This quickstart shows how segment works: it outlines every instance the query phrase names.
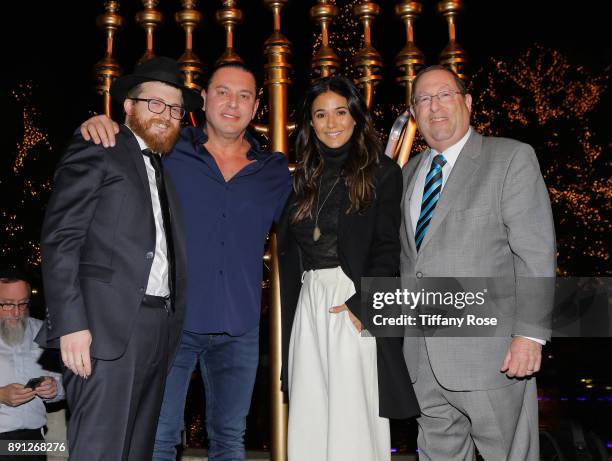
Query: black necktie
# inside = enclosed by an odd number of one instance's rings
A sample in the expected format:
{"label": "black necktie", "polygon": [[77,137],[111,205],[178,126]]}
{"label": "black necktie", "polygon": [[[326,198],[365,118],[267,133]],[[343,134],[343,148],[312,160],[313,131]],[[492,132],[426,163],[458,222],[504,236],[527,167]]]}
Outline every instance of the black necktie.
{"label": "black necktie", "polygon": [[[144,149],[142,153],[149,158],[154,169],[157,188],[166,240],[168,265],[169,271],[169,286],[171,299],[174,300],[175,273],[173,240],[172,236],[171,217],[164,179],[163,166],[161,160],[161,156],[148,149]],[[172,302],[172,308],[174,311],[174,302]]]}

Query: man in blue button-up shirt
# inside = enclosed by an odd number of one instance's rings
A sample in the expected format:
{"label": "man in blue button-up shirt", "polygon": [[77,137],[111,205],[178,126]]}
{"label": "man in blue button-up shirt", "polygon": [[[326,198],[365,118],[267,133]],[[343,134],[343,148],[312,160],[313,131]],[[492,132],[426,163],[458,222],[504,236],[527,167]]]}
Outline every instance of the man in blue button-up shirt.
{"label": "man in blue button-up shirt", "polygon": [[[208,457],[212,461],[245,459],[243,439],[258,361],[259,319],[264,246],[267,234],[274,220],[278,218],[291,188],[291,182],[286,158],[281,154],[264,151],[246,129],[255,115],[258,105],[256,82],[252,71],[241,64],[231,63],[215,68],[203,92],[206,126],[184,128],[172,154],[166,158],[164,166],[174,181],[180,199],[186,232],[188,263],[188,285],[186,320],[181,344],[168,378],[156,436],[154,460],[174,460],[183,424],[185,399],[192,372],[199,359],[206,396],[206,422],[209,441]],[[80,129],[84,137],[111,146],[118,126],[104,116],[98,116],[84,123]]]}

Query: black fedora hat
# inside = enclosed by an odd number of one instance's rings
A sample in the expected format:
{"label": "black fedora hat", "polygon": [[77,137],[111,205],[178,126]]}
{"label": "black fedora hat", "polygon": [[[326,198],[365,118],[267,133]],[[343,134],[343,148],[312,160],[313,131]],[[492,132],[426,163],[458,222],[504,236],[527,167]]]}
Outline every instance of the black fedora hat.
{"label": "black fedora hat", "polygon": [[126,98],[129,91],[137,85],[146,82],[161,82],[175,87],[181,90],[185,109],[192,112],[202,108],[203,104],[203,99],[197,92],[185,86],[183,83],[177,61],[167,57],[158,56],[150,59],[137,66],[132,74],[123,76],[115,79],[110,88],[110,94],[117,102],[122,103]]}

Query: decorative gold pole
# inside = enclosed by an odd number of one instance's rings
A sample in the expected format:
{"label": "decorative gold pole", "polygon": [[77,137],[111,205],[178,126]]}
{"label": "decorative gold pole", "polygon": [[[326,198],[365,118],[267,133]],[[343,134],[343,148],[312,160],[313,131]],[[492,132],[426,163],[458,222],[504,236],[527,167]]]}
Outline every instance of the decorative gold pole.
{"label": "decorative gold pole", "polygon": [[424,57],[422,53],[415,44],[414,39],[413,22],[422,13],[422,7],[420,2],[407,0],[403,0],[395,6],[395,14],[404,22],[406,29],[406,44],[398,54],[395,59],[395,65],[401,75],[396,78],[396,82],[405,88],[405,104],[406,108],[410,106],[411,102],[411,85],[416,74],[425,63]]}
{"label": "decorative gold pole", "polygon": [[228,62],[242,62],[242,60],[234,50],[233,45],[233,32],[236,25],[241,23],[243,18],[242,13],[236,6],[236,0],[223,0],[223,8],[216,12],[216,21],[225,28],[226,34],[226,47],[222,56],[217,60],[217,64],[220,64]]}
{"label": "decorative gold pole", "polygon": [[380,14],[380,9],[379,5],[373,2],[365,1],[355,6],[353,13],[358,19],[362,21],[364,29],[364,47],[354,56],[354,65],[360,71],[361,77],[354,82],[362,89],[367,106],[371,107],[373,100],[374,86],[382,81],[382,77],[379,73],[383,65],[381,56],[371,43],[371,26],[375,17]]}
{"label": "decorative gold pole", "polygon": [[[395,6],[395,14],[405,23],[406,31],[406,44],[395,59],[395,66],[400,71],[400,76],[396,78],[396,82],[405,87],[405,108],[407,112],[411,104],[412,92],[412,83],[418,71],[425,63],[424,57],[422,53],[415,44],[414,39],[413,22],[422,13],[422,7],[420,2],[407,0],[403,0]],[[404,126],[397,138],[399,149],[394,149],[393,153],[399,165],[403,166],[408,160],[412,145],[416,132],[416,125],[415,120],[411,117],[409,111],[404,114],[407,118]],[[395,133],[392,129],[390,140],[394,137]]]}
{"label": "decorative gold pole", "polygon": [[271,435],[270,439],[271,445],[270,457],[271,461],[285,461],[287,457],[287,433],[288,405],[284,403],[280,380],[282,364],[282,339],[280,287],[277,251],[277,239],[276,232],[271,232],[269,240],[268,252],[270,260],[270,268],[269,272],[270,282],[269,288],[270,298],[270,381]]}
{"label": "decorative gold pole", "polygon": [[456,17],[460,11],[464,9],[462,0],[446,0],[438,2],[437,11],[444,16],[448,24],[449,38],[449,43],[440,55],[440,63],[450,68],[462,79],[466,81],[465,66],[467,63],[467,54],[456,41]]}
{"label": "decorative gold pole", "polygon": [[268,91],[270,113],[269,118],[268,133],[271,143],[271,150],[288,154],[288,137],[287,92],[288,86],[292,83],[290,79],[291,65],[289,61],[291,54],[291,44],[280,31],[280,13],[282,8],[289,0],[264,0],[265,5],[272,9],[274,21],[274,31],[264,44],[264,51],[267,61],[264,66],[265,72],[265,79],[264,84]]}
{"label": "decorative gold pole", "polygon": [[[280,15],[281,9],[289,0],[264,0],[264,4],[273,10],[273,34],[264,43],[264,54],[266,58],[264,84],[268,92],[268,102],[269,108],[268,125],[253,123],[253,128],[258,132],[266,135],[270,141],[270,150],[289,154],[288,137],[294,126],[288,124],[287,95],[288,86],[292,83],[290,79],[291,65],[289,61],[291,56],[291,44],[280,31],[281,20]],[[270,237],[267,257],[270,262],[270,368],[271,442],[271,461],[285,461],[287,456],[287,406],[283,401],[283,394],[281,390],[282,342],[280,292],[277,253],[277,241],[276,236],[273,232]]]}
{"label": "decorative gold pole", "polygon": [[106,13],[97,17],[97,26],[106,31],[106,52],[103,58],[96,64],[94,69],[97,81],[96,90],[103,98],[103,109],[105,114],[110,117],[111,115],[111,104],[110,89],[113,79],[121,75],[121,69],[117,61],[113,56],[113,48],[114,34],[125,25],[123,17],[118,14],[119,4],[117,1],[107,1],[105,4]]}
{"label": "decorative gold pole", "polygon": [[202,17],[201,13],[195,9],[197,0],[182,0],[183,9],[175,14],[175,18],[177,22],[185,31],[185,50],[181,57],[178,59],[179,67],[182,73],[186,86],[195,90],[201,90],[202,86],[198,83],[203,71],[203,66],[201,61],[197,55],[193,52],[193,31],[198,26],[201,21]]}
{"label": "decorative gold pole", "polygon": [[155,56],[153,49],[154,47],[154,37],[153,35],[154,31],[163,20],[163,15],[158,11],[155,8],[159,2],[158,0],[143,0],[144,10],[137,13],[136,16],[136,22],[146,30],[146,51],[139,61],[141,63]]}
{"label": "decorative gold pole", "polygon": [[334,51],[329,45],[329,41],[328,28],[333,19],[338,13],[337,7],[328,0],[318,0],[319,4],[312,7],[310,11],[311,19],[319,24],[321,28],[321,45],[313,57],[311,65],[313,80],[322,77],[326,77],[335,73],[340,68],[340,60]]}

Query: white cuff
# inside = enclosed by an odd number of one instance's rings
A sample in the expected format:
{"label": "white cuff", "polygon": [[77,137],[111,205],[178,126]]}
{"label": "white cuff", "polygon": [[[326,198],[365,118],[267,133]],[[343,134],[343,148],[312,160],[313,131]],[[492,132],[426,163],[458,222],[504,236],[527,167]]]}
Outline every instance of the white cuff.
{"label": "white cuff", "polygon": [[546,344],[546,341],[538,338],[536,338],[520,335],[512,335],[513,337],[518,336],[523,337],[530,340],[534,341],[543,346]]}

